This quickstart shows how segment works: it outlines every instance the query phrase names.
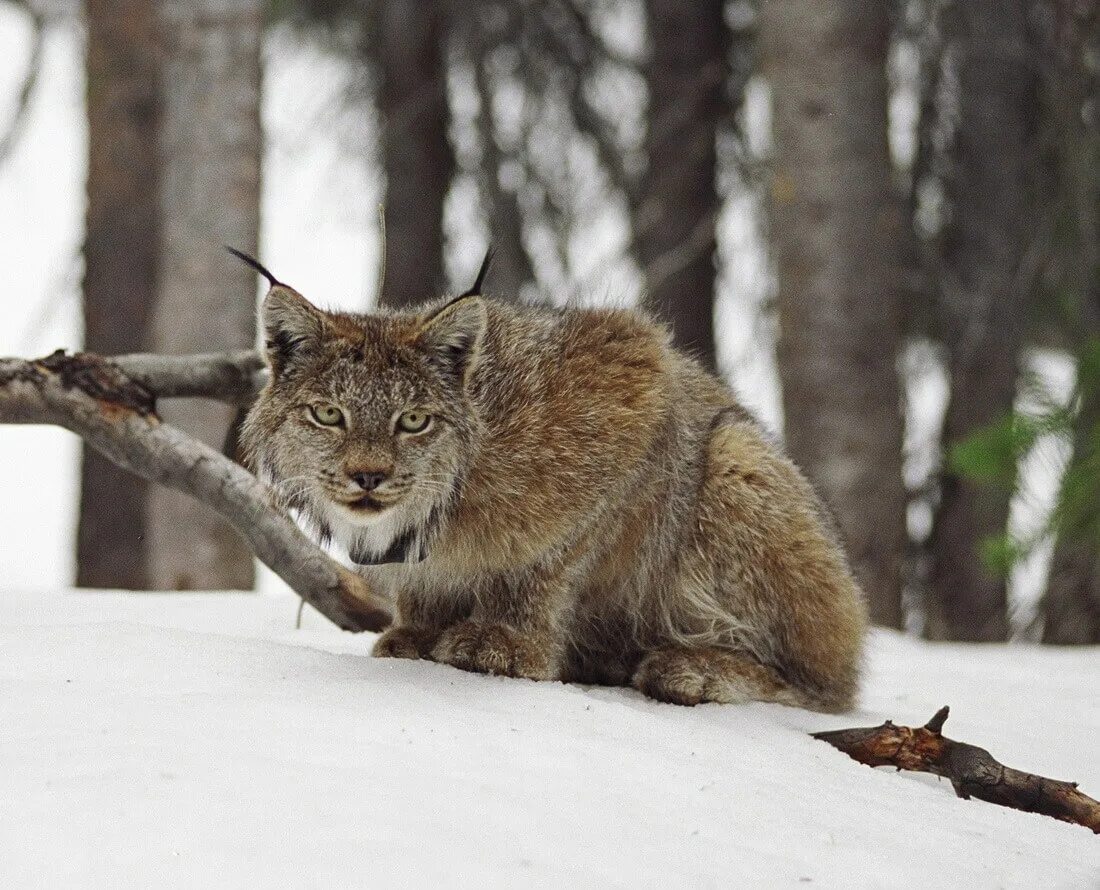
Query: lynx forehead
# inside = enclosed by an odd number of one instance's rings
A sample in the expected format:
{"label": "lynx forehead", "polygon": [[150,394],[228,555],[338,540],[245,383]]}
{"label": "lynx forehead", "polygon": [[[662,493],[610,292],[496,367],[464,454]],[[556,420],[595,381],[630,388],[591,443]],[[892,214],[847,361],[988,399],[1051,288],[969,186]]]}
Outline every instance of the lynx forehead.
{"label": "lynx forehead", "polygon": [[855,696],[866,621],[864,605],[828,518],[809,484],[722,384],[670,346],[665,329],[637,311],[512,306],[479,295],[484,266],[472,291],[407,314],[357,315],[322,311],[246,257],[273,283],[260,311],[271,378],[245,423],[244,442],[253,464],[324,539],[335,538],[396,601],[397,623],[376,642],[375,655],[434,659],[460,668],[519,677],[630,684],[659,699],[684,704],[762,699],[828,710],[847,708]]}

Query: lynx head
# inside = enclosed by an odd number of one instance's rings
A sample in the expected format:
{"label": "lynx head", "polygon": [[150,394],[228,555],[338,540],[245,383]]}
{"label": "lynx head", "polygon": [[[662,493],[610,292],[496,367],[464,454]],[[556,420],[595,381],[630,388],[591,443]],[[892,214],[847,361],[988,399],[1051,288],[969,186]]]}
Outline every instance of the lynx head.
{"label": "lynx head", "polygon": [[306,517],[324,540],[334,535],[360,563],[404,562],[422,559],[459,488],[475,444],[477,422],[466,395],[467,384],[479,358],[487,323],[487,307],[478,294],[468,294],[416,315],[355,315],[322,311],[292,289],[275,281],[262,304],[261,321],[271,378],[247,417],[242,438],[253,468],[275,486],[283,502]]}

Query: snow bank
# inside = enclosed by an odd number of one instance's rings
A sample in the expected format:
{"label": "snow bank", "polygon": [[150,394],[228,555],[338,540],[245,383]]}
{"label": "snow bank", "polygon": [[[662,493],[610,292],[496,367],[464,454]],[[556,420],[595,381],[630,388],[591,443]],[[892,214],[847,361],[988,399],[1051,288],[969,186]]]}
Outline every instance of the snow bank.
{"label": "snow bank", "polygon": [[948,783],[862,767],[805,734],[809,730],[882,721],[922,722],[945,701],[953,706],[950,734],[987,747],[1010,765],[1081,781],[1085,790],[1100,794],[1099,650],[935,647],[885,633],[875,637],[863,711],[839,719],[768,705],[683,708],[656,704],[630,691],[482,677],[431,664],[369,659],[371,637],[342,634],[309,613],[303,631],[293,630],[296,601],[290,596],[0,592],[0,761],[6,766],[0,796],[0,887],[246,887],[454,886],[885,887],[1095,887],[1100,880],[1100,840],[1085,829],[954,797]]}

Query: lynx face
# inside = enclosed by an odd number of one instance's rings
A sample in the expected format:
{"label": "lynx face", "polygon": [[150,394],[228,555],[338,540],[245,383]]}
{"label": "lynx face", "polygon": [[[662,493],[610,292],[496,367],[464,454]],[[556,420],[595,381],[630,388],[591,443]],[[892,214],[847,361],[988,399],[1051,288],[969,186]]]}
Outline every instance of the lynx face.
{"label": "lynx face", "polygon": [[271,380],[247,417],[243,439],[254,468],[274,486],[284,504],[306,516],[322,538],[335,536],[359,563],[415,561],[424,557],[435,531],[458,492],[477,430],[466,396],[466,383],[477,360],[486,324],[486,307],[478,297],[461,298],[420,316],[360,316],[322,312],[288,287],[276,284],[265,299],[261,313]]}

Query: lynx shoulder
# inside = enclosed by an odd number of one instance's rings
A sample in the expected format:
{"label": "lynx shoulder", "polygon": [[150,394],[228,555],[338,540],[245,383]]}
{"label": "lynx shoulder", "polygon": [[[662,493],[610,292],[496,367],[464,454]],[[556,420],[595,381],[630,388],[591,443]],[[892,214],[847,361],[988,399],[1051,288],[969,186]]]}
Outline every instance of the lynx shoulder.
{"label": "lynx shoulder", "polygon": [[469,670],[519,677],[630,684],[657,699],[684,704],[765,700],[825,710],[847,709],[856,693],[866,621],[864,603],[823,510],[810,485],[722,384],[672,347],[665,329],[634,310],[516,307],[472,295],[431,304],[415,314],[349,314],[321,311],[287,286],[274,282],[261,310],[271,380],[248,416],[243,438],[254,465],[324,538],[336,538],[375,582],[395,598],[397,621],[376,643],[375,655],[430,659]]}

